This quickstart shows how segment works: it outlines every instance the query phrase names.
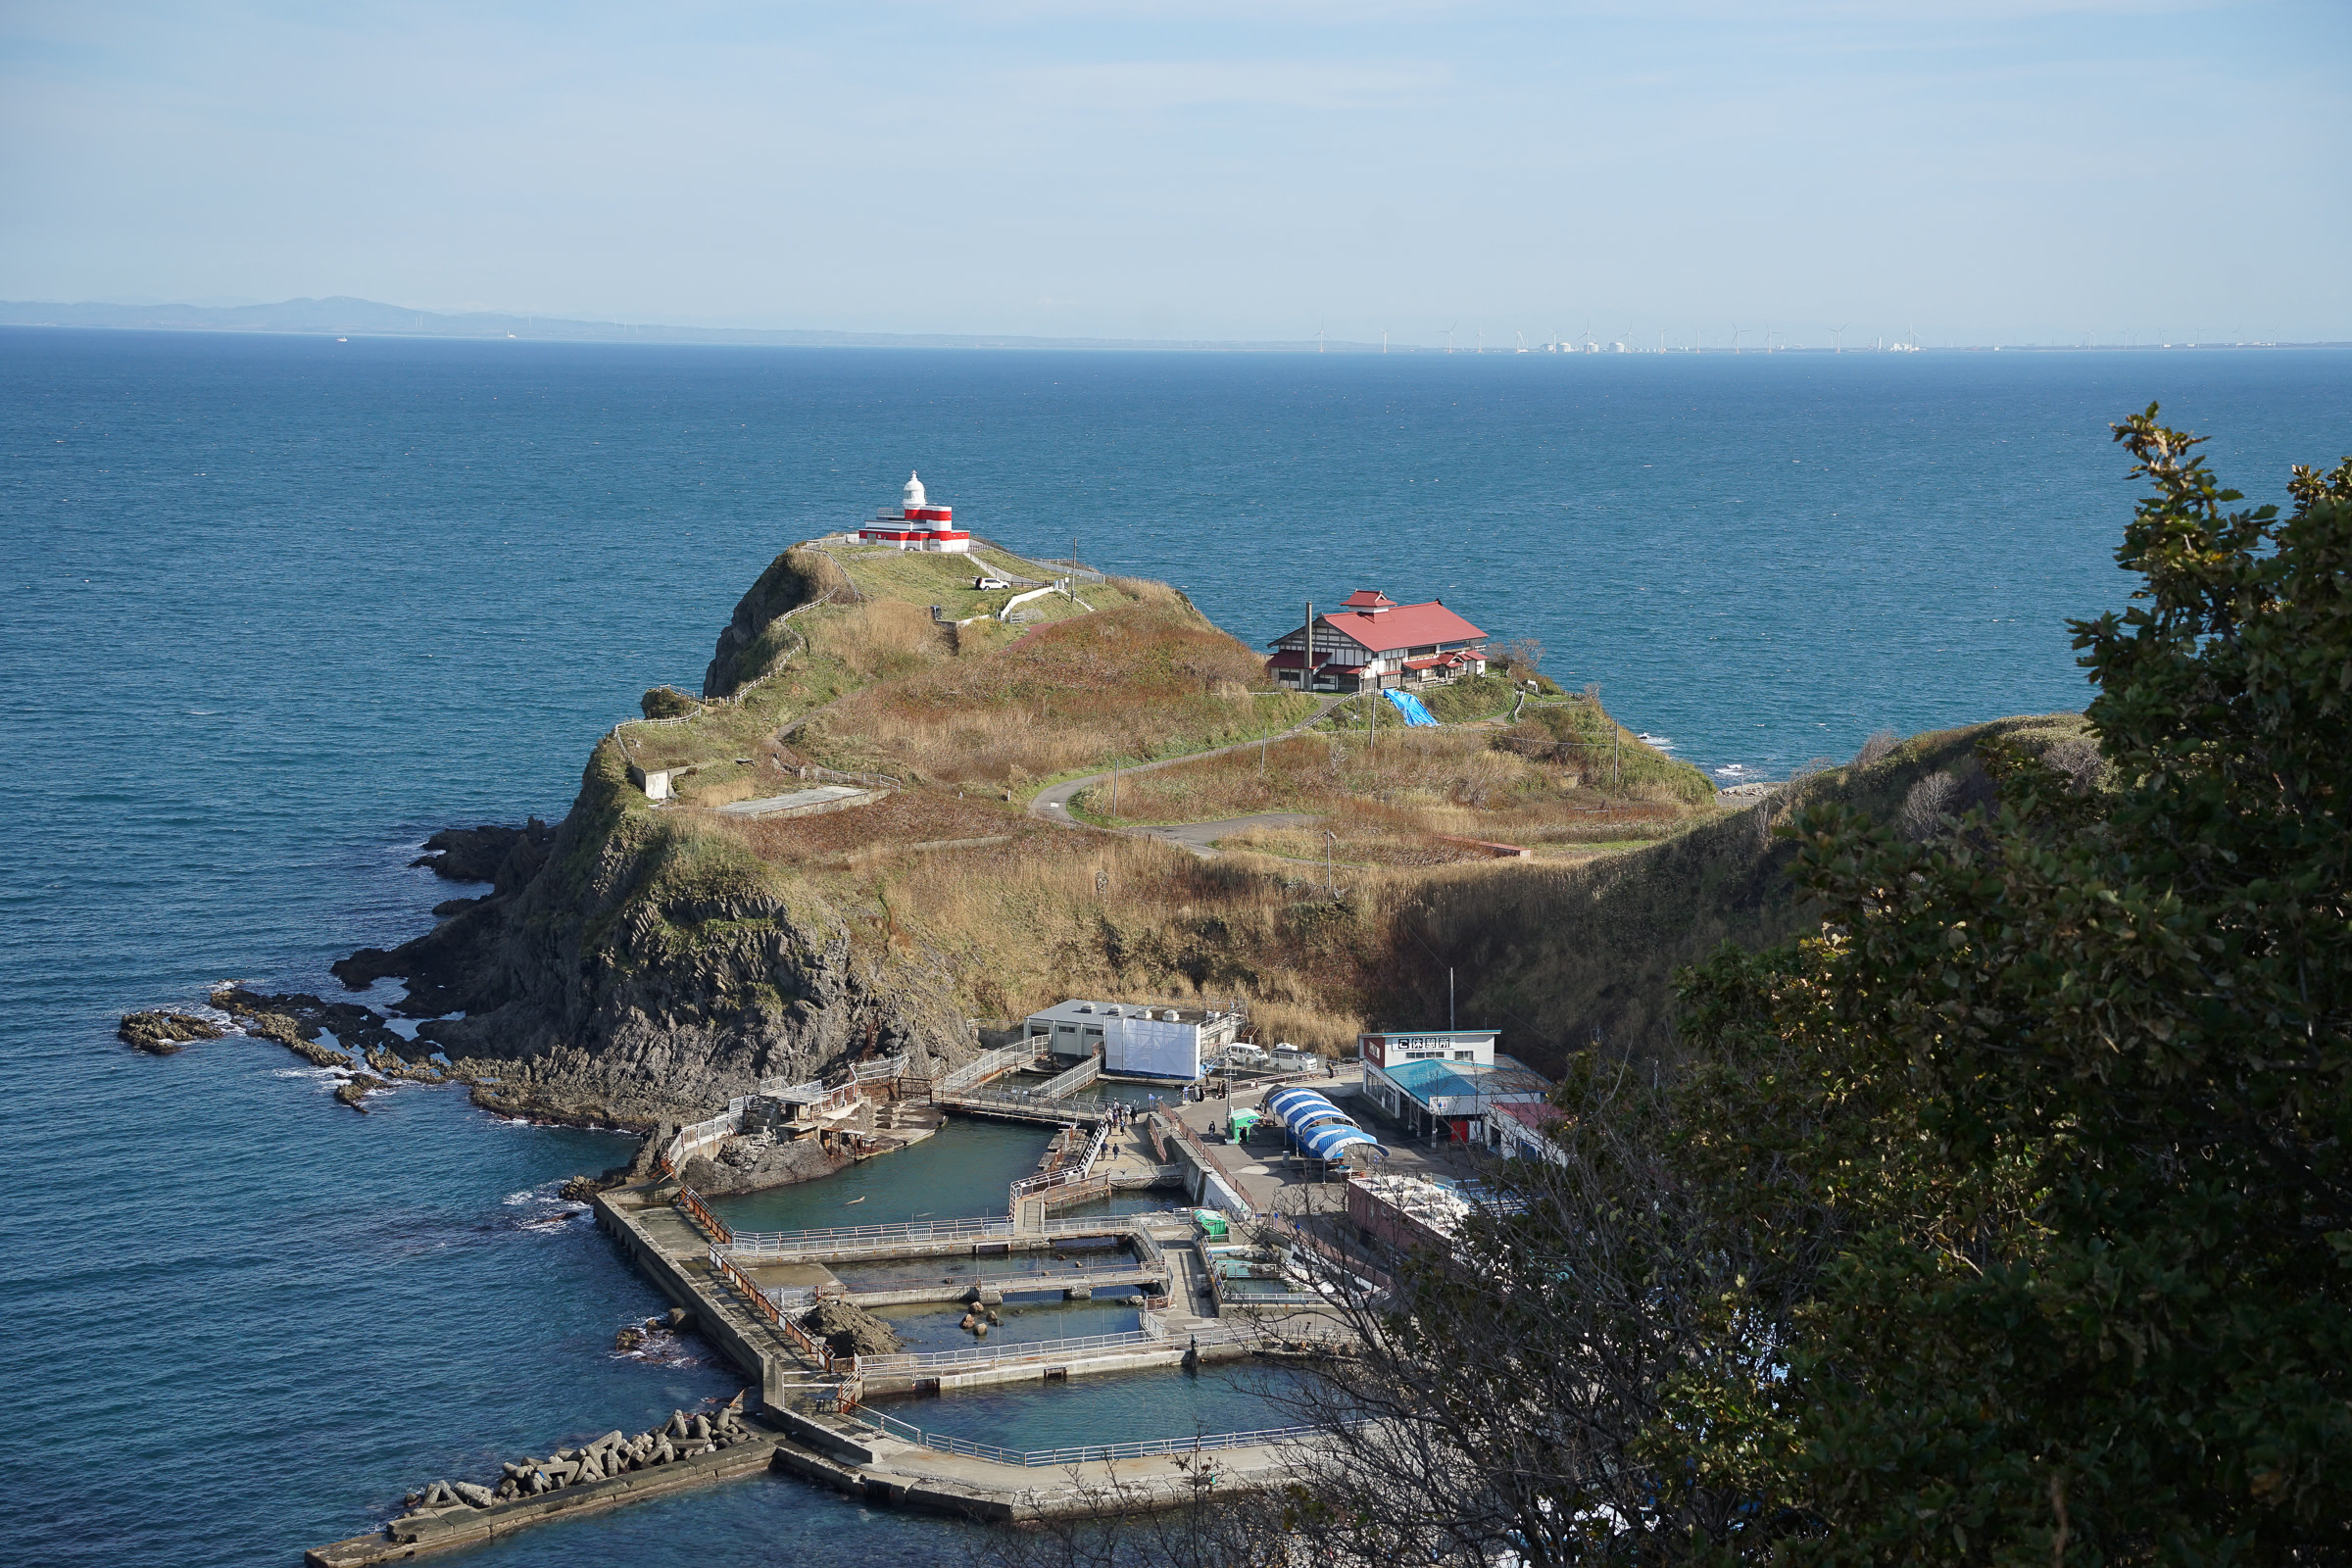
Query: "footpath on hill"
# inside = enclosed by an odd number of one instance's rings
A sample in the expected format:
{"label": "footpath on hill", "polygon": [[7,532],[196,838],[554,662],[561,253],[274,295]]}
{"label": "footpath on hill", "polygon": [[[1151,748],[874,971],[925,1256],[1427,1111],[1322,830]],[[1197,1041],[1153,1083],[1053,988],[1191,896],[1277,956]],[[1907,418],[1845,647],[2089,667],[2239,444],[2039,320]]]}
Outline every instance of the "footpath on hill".
{"label": "footpath on hill", "polygon": [[[1062,825],[1155,839],[1181,845],[1203,858],[1213,856],[1215,839],[1255,829],[1303,826],[1321,819],[1316,814],[1292,812],[1260,813],[1219,820],[1124,828],[1096,828],[1073,817],[1068,804],[1079,792],[1111,779],[1111,769],[1052,785],[1029,800],[1027,810],[1036,817]],[[1290,727],[1263,737],[1114,770],[1122,775],[1146,772],[1225,755],[1296,736],[1316,724],[1348,699],[1344,695],[1322,699],[1314,712]]]}

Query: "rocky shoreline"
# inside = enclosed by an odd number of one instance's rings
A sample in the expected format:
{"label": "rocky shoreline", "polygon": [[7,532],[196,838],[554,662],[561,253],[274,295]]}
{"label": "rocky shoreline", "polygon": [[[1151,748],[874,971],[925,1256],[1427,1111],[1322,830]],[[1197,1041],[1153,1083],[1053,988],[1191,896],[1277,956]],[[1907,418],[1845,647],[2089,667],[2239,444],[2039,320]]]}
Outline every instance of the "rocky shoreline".
{"label": "rocky shoreline", "polygon": [[[209,1000],[245,1034],[274,1040],[313,1064],[350,1075],[335,1098],[363,1113],[368,1094],[395,1082],[466,1085],[474,1104],[506,1116],[667,1138],[676,1126],[707,1119],[767,1080],[827,1081],[854,1063],[904,1054],[916,1073],[968,1059],[981,1046],[960,1001],[955,960],[897,940],[879,894],[814,894],[803,884],[707,860],[709,847],[678,818],[649,808],[620,746],[608,736],[592,750],[576,799],[561,822],[451,827],[431,835],[413,863],[470,890],[434,905],[432,928],[393,949],[363,948],[329,965],[334,977],[355,994],[390,977],[405,981],[406,995],[383,1009],[299,993],[268,994],[225,983]],[[851,1162],[844,1152],[803,1149],[735,1151],[696,1162],[697,1187],[716,1193],[814,1179]],[[166,1055],[222,1026],[188,1009],[128,1014],[119,1032],[135,1049]],[[719,650],[758,637],[806,588],[780,564],[746,595]],[[393,1019],[415,1020],[414,1038],[390,1026]]]}

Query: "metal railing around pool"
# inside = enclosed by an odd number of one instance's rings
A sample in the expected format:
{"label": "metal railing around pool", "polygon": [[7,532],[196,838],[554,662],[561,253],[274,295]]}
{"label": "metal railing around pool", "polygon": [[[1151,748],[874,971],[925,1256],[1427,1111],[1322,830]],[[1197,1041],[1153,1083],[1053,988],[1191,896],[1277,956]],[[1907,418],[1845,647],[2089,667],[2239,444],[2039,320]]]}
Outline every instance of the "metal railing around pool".
{"label": "metal railing around pool", "polygon": [[1207,1321],[1172,1328],[1154,1312],[1142,1313],[1144,1327],[1137,1330],[1084,1337],[985,1346],[942,1351],[889,1353],[858,1356],[851,1364],[858,1375],[973,1370],[1032,1362],[1050,1362],[1091,1352],[1150,1348],[1173,1349],[1188,1346],[1205,1348],[1282,1340],[1282,1334],[1259,1324]]}
{"label": "metal railing around pool", "polygon": [[1299,1426],[1171,1439],[1020,1451],[922,1430],[906,1422],[855,1403],[841,1412],[884,1434],[938,1451],[1029,1468],[1054,1468],[1088,1462],[1215,1451],[1307,1442],[1320,1435],[1317,1428]]}
{"label": "metal railing around pool", "polygon": [[709,1208],[703,1199],[692,1188],[681,1185],[672,1203],[702,1226],[713,1242],[724,1248],[734,1239],[731,1229]]}
{"label": "metal railing around pool", "polygon": [[[900,1243],[914,1245],[936,1242],[981,1242],[1009,1239],[1016,1234],[1012,1221],[1000,1215],[774,1233],[735,1232],[725,1250],[729,1255],[751,1261],[772,1261],[823,1255],[840,1250]],[[1051,1220],[1018,1234],[1025,1238],[1041,1236],[1102,1236],[1138,1234],[1147,1221],[1190,1219],[1186,1211],[1149,1211],[1089,1218]]]}
{"label": "metal railing around pool", "polygon": [[1035,1037],[1009,1046],[996,1049],[949,1072],[936,1082],[936,1093],[951,1094],[976,1084],[986,1078],[1011,1069],[1035,1058],[1043,1042]]}
{"label": "metal railing around pool", "polygon": [[766,1233],[735,1233],[728,1247],[729,1255],[742,1257],[784,1258],[823,1254],[834,1250],[890,1243],[923,1244],[933,1242],[977,1241],[1009,1237],[1011,1223],[1003,1217],[979,1217]]}
{"label": "metal railing around pool", "polygon": [[821,1368],[829,1368],[832,1359],[830,1348],[801,1327],[788,1310],[760,1287],[756,1281],[716,1248],[710,1249],[710,1260],[715,1275],[735,1289],[758,1312]]}

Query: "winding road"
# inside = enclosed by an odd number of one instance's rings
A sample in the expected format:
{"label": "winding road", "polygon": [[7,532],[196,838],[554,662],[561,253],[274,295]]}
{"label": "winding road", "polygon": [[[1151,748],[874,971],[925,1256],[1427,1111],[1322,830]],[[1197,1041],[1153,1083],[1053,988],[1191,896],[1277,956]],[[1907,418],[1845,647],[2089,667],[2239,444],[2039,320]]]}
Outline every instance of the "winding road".
{"label": "winding road", "polygon": [[[1094,830],[1118,832],[1180,845],[1204,858],[1215,855],[1213,844],[1219,838],[1254,829],[1304,826],[1321,820],[1315,813],[1272,812],[1204,822]],[[1115,770],[1122,775],[1152,771],[1245,750],[1300,733],[1322,719],[1347,699],[1341,695],[1321,699],[1314,713],[1286,729],[1260,738]],[[1070,815],[1069,803],[1078,792],[1107,781],[1113,774],[1106,770],[1051,786],[1034,796],[1026,807],[1031,815],[1066,826],[1093,827]]]}

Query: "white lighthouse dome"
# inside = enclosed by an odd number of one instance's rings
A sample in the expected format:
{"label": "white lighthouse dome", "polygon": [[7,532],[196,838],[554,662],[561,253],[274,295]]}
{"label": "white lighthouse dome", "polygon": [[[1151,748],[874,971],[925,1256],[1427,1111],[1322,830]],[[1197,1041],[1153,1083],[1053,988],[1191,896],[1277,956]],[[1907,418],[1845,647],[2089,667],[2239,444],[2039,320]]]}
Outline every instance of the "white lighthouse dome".
{"label": "white lighthouse dome", "polygon": [[904,488],[903,506],[908,510],[923,508],[926,504],[925,490],[917,475],[910,469],[910,475]]}

